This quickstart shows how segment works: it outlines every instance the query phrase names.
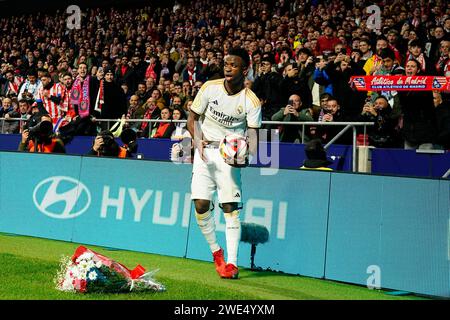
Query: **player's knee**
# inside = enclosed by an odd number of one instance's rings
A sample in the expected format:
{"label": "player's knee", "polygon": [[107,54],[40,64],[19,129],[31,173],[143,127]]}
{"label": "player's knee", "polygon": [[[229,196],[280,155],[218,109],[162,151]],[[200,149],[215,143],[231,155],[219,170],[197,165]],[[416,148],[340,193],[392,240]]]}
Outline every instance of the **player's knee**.
{"label": "player's knee", "polygon": [[238,210],[238,203],[232,202],[234,203],[223,203],[221,204],[223,209],[224,213],[231,213],[237,210]]}
{"label": "player's knee", "polygon": [[207,212],[210,208],[210,201],[208,200],[195,200],[194,202],[195,206],[195,209],[198,214],[203,214]]}

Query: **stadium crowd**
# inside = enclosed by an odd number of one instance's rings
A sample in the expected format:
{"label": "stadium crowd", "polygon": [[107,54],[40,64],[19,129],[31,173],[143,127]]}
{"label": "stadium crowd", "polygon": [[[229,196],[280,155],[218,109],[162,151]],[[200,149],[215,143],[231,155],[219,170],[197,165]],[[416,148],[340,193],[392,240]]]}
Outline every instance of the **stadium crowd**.
{"label": "stadium crowd", "polygon": [[[200,0],[184,4],[178,3],[169,8],[147,7],[120,10],[113,8],[82,8],[81,29],[68,29],[65,7],[57,12],[5,17],[0,20],[0,86],[2,129],[3,133],[22,133],[22,121],[13,121],[8,118],[31,118],[36,105],[51,117],[56,132],[70,127],[73,135],[97,135],[107,124],[99,119],[185,119],[194,98],[204,81],[223,78],[223,60],[231,47],[243,47],[250,53],[251,65],[245,84],[256,93],[262,104],[263,120],[283,121],[374,122],[367,132],[370,145],[380,147],[450,149],[450,102],[447,92],[413,91],[360,92],[351,86],[350,77],[356,75],[433,75],[450,76],[450,3],[444,0],[419,1],[393,0],[377,1],[382,22],[380,30],[369,29],[367,8],[371,3],[361,0],[349,1],[331,0],[225,1]],[[270,126],[266,128],[278,128],[282,142],[296,142],[318,138],[327,143],[341,129],[335,126],[308,126],[303,135],[301,126]],[[126,125],[136,131],[139,137],[181,139],[187,134],[183,123],[153,123],[129,120]],[[352,143],[345,134],[337,143]]]}

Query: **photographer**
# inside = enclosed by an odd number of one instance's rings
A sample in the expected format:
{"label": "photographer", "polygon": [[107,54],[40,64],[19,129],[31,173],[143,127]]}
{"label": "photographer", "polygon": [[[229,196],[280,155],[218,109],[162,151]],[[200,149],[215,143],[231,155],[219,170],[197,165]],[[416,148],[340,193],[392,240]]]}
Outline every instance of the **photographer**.
{"label": "photographer", "polygon": [[131,157],[131,151],[127,148],[127,144],[121,148],[115,140],[112,132],[108,130],[104,130],[99,133],[94,140],[93,145],[91,149],[87,154],[88,155],[100,156],[113,157],[124,158]]}
{"label": "photographer", "polygon": [[23,151],[46,153],[66,153],[65,149],[64,144],[61,139],[57,138],[53,133],[53,126],[51,117],[48,115],[42,115],[40,118],[40,122],[36,125],[24,130],[22,133],[22,138],[18,150]]}

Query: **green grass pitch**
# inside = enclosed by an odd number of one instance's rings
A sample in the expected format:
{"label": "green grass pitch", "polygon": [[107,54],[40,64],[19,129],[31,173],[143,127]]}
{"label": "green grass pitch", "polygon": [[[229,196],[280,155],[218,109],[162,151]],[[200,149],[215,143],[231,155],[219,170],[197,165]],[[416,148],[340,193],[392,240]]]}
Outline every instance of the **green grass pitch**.
{"label": "green grass pitch", "polygon": [[173,300],[318,300],[326,299],[341,300],[400,300],[423,299],[415,296],[401,296],[387,295],[383,290],[370,290],[365,287],[331,281],[267,271],[254,271],[247,269],[240,269],[240,280],[227,280],[219,278],[216,273],[212,262],[208,262],[143,253],[119,250],[109,250],[105,248],[87,245],[86,247],[103,254],[131,268],[140,264],[148,270],[161,269],[154,277],[166,286],[167,291],[162,293],[89,294],[80,294],[60,292],[55,289],[53,280],[58,269],[61,255],[71,256],[79,244],[31,237],[9,235],[0,233],[0,300],[10,299],[15,300]]}

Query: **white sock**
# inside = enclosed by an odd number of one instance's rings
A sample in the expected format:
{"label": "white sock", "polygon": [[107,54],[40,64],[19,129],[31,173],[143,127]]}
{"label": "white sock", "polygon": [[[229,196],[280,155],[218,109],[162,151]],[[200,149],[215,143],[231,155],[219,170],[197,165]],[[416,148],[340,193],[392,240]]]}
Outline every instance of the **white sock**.
{"label": "white sock", "polygon": [[212,253],[220,249],[220,247],[217,242],[215,231],[215,220],[213,215],[210,210],[202,214],[200,214],[196,212],[196,217],[197,223],[201,231],[209,245]]}
{"label": "white sock", "polygon": [[224,213],[226,225],[226,233],[227,255],[227,263],[233,264],[237,266],[238,249],[241,236],[241,225],[239,217],[239,212],[240,211],[236,210],[230,213]]}

